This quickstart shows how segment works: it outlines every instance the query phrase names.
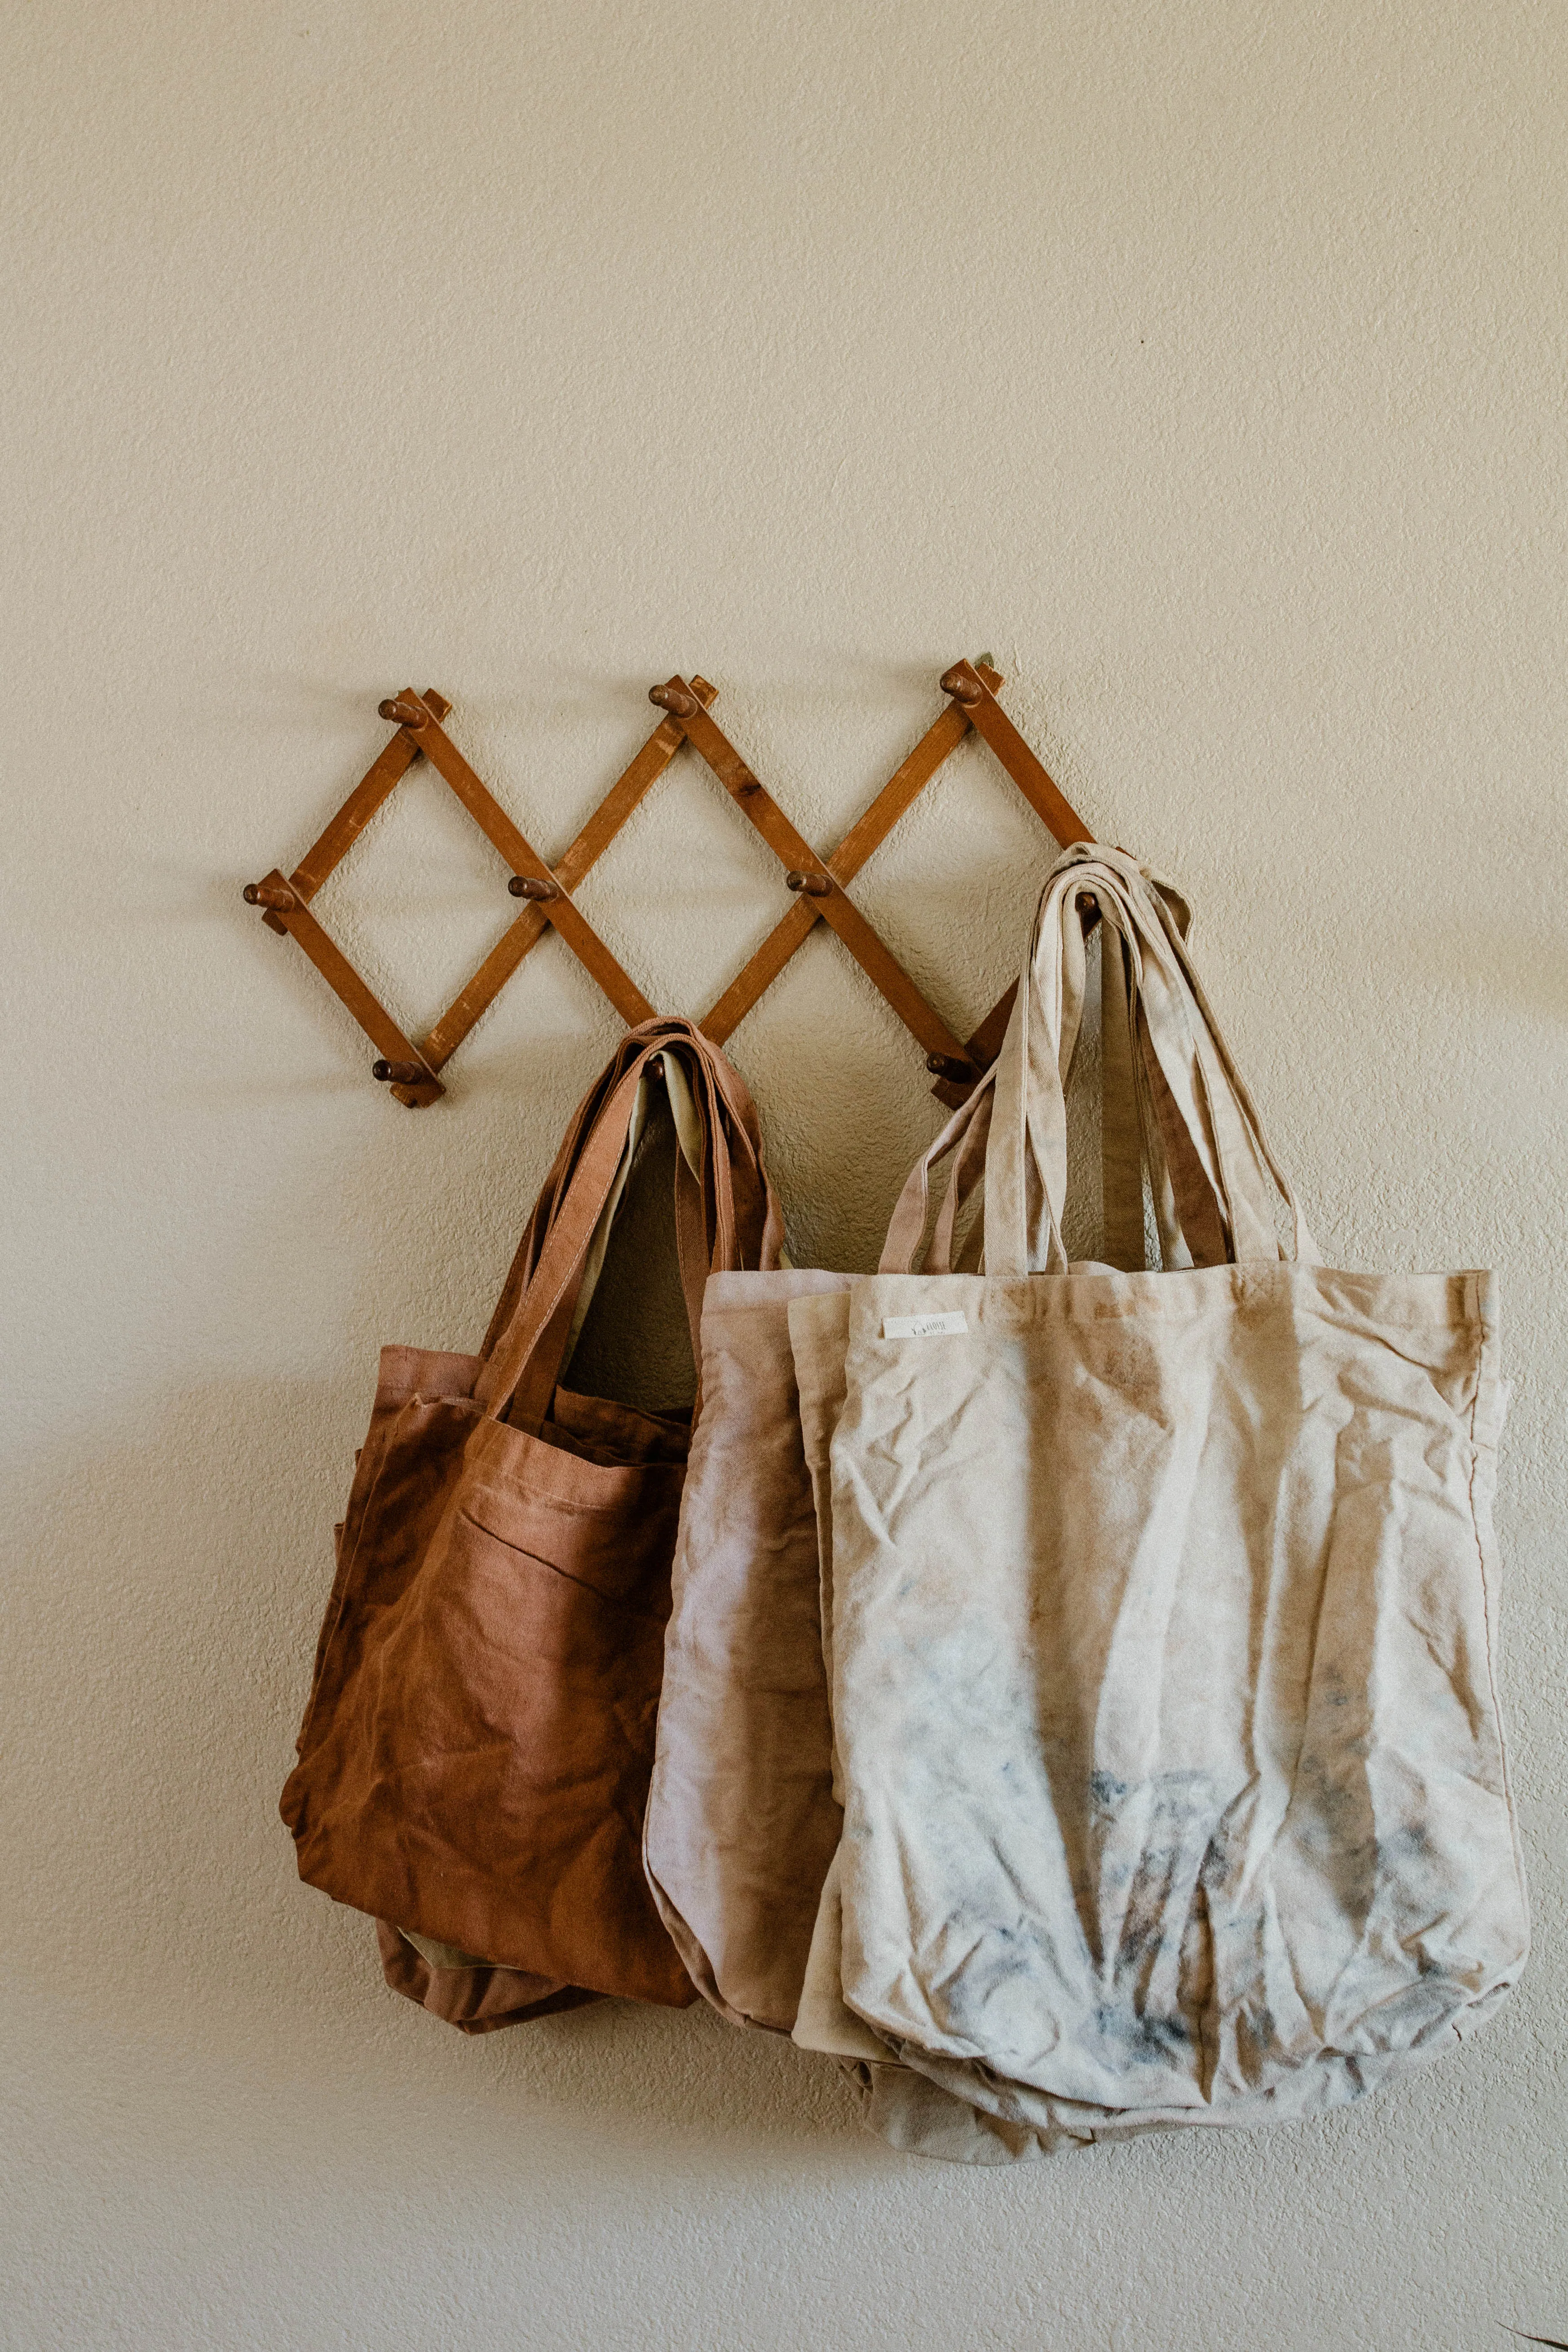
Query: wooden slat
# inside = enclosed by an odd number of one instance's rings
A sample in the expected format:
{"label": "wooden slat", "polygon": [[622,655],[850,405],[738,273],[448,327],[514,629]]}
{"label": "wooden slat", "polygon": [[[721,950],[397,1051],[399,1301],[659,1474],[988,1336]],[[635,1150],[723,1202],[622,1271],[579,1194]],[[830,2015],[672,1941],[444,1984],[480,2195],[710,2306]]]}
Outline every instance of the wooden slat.
{"label": "wooden slat", "polygon": [[399,729],[289,878],[303,900],[313,896],[418,756],[417,745],[406,730]]}
{"label": "wooden slat", "polygon": [[[952,700],[875,798],[826,865],[840,885],[850,882],[971,728],[966,712]],[[771,985],[821,918],[821,902],[802,893],[699,1025],[717,1044],[723,1044]],[[985,667],[979,672],[994,690],[1004,683],[1000,674]]]}
{"label": "wooden slat", "polygon": [[[666,719],[655,730],[557,863],[553,877],[565,889],[574,890],[686,740],[680,723],[673,717]],[[699,676],[690,681],[690,690],[708,710],[717,698],[717,688]]]}
{"label": "wooden slat", "polygon": [[[298,895],[307,902],[317,891],[420,753],[416,737],[405,728],[399,728],[363,777],[299,864],[289,879]],[[426,689],[423,700],[443,719],[452,706],[434,689]]]}
{"label": "wooden slat", "polygon": [[[279,916],[286,931],[295,940],[384,1058],[419,1063],[423,1057],[306,907],[302,903]],[[432,1073],[427,1085],[398,1090],[400,1098],[420,1105],[436,1100],[445,1090]],[[266,882],[283,884],[286,878],[276,870]]]}
{"label": "wooden slat", "polygon": [[[552,884],[555,881],[547,865],[495,800],[432,715],[429,724],[417,730],[422,750],[509,866],[510,871]],[[564,891],[538,903],[541,910],[631,1027],[655,1017],[655,1011]]]}
{"label": "wooden slat", "polygon": [[[834,878],[707,712],[697,709],[681,720],[688,737],[754,827],[787,867],[826,878],[830,890],[815,901],[818,914],[832,927],[888,1003],[927,1050],[963,1062],[965,1051]],[[690,688],[679,679],[671,682],[689,694]]]}
{"label": "wooden slat", "polygon": [[421,1055],[428,1066],[438,1070],[469,1032],[500,991],[549,927],[541,905],[531,902],[510,926],[421,1044]]}
{"label": "wooden slat", "polygon": [[715,1045],[722,1045],[760,999],[809,935],[819,918],[821,903],[802,894],[697,1025]]}
{"label": "wooden slat", "polygon": [[1092,842],[1094,835],[1078,815],[972,664],[964,661],[955,666],[955,672],[973,688],[973,698],[964,704],[972,725],[984,738],[1063,849],[1078,842]]}
{"label": "wooden slat", "polygon": [[[969,730],[970,718],[962,706],[951,701],[868,808],[828,862],[834,872],[847,882],[860,869]],[[977,672],[994,691],[1005,682],[1000,673],[987,667]]]}
{"label": "wooden slat", "polygon": [[[964,706],[972,725],[992,749],[1010,776],[1062,848],[1095,839],[995,698],[988,673],[967,662],[961,662],[946,676],[963,680],[972,692]],[[984,1071],[994,1060],[1005,1034],[1018,983],[1012,981],[968,1041],[968,1057]],[[959,1107],[972,1089],[963,1083],[942,1077],[931,1091],[952,1108]]]}

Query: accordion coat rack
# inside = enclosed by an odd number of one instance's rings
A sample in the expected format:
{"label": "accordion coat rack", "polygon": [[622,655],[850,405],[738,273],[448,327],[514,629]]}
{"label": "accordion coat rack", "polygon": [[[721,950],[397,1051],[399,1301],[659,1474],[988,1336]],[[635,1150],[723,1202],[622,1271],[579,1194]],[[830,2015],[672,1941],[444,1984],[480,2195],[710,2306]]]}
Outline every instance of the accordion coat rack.
{"label": "accordion coat rack", "polygon": [[[701,677],[675,677],[649,691],[665,716],[564,853],[551,866],[529,843],[458,750],[445,726],[453,706],[435,689],[405,689],[378,707],[397,730],[291,874],[276,869],[243,892],[273,930],[294,939],[378,1049],[372,1071],[408,1108],[426,1107],[443,1095],[439,1071],[547,929],[558,934],[630,1026],[654,1017],[656,1011],[574,903],[577,887],[685,743],[689,743],[779,859],[793,903],[698,1025],[718,1045],[726,1041],[819,921],[826,923],[925,1051],[938,1096],[959,1103],[997,1054],[1012,1002],[1011,987],[966,1041],[956,1039],[848,895],[848,885],[959,742],[972,730],[983,738],[1060,846],[1092,838],[996,699],[1004,680],[986,656],[955,665],[940,678],[945,707],[831,856],[819,858],[712,718],[717,690]],[[405,1034],[310,910],[310,900],[405,773],[422,757],[436,769],[505,862],[510,894],[527,903],[428,1034],[416,1043]],[[1087,929],[1098,909],[1081,901]]]}

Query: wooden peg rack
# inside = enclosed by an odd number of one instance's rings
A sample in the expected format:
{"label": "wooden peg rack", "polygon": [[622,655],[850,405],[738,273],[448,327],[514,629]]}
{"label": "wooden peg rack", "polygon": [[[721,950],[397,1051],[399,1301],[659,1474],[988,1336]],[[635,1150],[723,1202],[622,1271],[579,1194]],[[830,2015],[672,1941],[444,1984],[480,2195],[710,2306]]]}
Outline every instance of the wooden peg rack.
{"label": "wooden peg rack", "polygon": [[[971,729],[984,739],[1059,845],[1093,839],[996,699],[1002,677],[986,657],[956,663],[939,681],[950,701],[829,857],[819,858],[711,717],[718,690],[700,677],[673,677],[648,695],[666,714],[553,867],[531,845],[452,741],[444,726],[453,706],[435,689],[405,689],[378,706],[396,731],[290,876],[275,869],[243,893],[273,930],[295,939],[378,1050],[372,1074],[408,1108],[428,1106],[445,1092],[437,1073],[546,930],[555,930],[630,1027],[655,1016],[655,1010],[575,905],[573,893],[685,742],[690,745],[781,862],[793,904],[698,1025],[718,1045],[725,1042],[820,921],[826,923],[925,1051],[936,1094],[951,1106],[961,1102],[998,1052],[1015,993],[1010,986],[967,1041],[957,1040],[847,894],[847,886]],[[310,910],[310,900],[411,766],[422,757],[431,763],[506,863],[510,895],[525,902],[508,929],[427,1034],[416,1044],[405,1034]]]}

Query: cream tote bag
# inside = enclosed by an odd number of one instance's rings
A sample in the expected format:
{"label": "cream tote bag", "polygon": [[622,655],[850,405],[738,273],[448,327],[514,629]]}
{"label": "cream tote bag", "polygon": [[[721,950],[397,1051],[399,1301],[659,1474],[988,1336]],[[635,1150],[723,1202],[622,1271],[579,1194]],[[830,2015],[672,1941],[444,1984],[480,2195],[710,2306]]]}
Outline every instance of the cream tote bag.
{"label": "cream tote bag", "polygon": [[[1527,1955],[1529,1924],[1494,1684],[1499,1568],[1489,1511],[1503,1404],[1492,1278],[1478,1272],[1377,1276],[1323,1268],[1195,978],[1177,908],[1125,854],[1079,844],[1047,883],[999,1064],[912,1176],[894,1228],[920,1225],[929,1162],[950,1151],[972,1181],[983,1137],[984,1274],[880,1275],[851,1286],[830,1475],[832,1722],[845,1830],[819,1915],[806,1984],[887,2053],[1039,2147],[1175,2125],[1250,2124],[1339,2106],[1468,2035],[1512,1988]],[[1131,1091],[1108,1090],[1107,1193],[1124,1189],[1129,1101],[1163,1270],[1068,1265],[1066,1082],[1083,1009],[1086,963],[1078,900],[1092,892],[1107,929],[1106,1066],[1123,1038]],[[1136,1246],[1124,1202],[1117,1256]]]}

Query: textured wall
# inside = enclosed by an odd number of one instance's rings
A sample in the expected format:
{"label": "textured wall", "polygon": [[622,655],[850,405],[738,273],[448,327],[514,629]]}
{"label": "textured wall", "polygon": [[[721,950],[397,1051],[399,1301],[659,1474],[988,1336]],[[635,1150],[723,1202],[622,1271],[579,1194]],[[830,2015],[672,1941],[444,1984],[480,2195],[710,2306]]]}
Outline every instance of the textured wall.
{"label": "textured wall", "polygon": [[[1564,1182],[1563,645],[1564,11],[1559,4],[1058,0],[754,2],[55,0],[5,16],[8,664],[8,1216],[4,1805],[0,2338],[18,2352],[714,2347],[1465,2347],[1568,2330],[1563,2197]],[[1518,2000],[1463,2055],[1363,2111],[1258,2140],[1186,2137],[977,2177],[896,2157],[860,2134],[832,2068],[700,2015],[601,2010],[468,2044],[383,1991],[365,1927],[298,1884],[276,1811],[378,1341],[472,1342],[567,1111],[613,1040],[613,1020],[555,945],[542,948],[456,1063],[447,1102],[407,1115],[369,1083],[365,1045],[296,953],[240,908],[238,884],[303,847],[383,738],[375,698],[408,681],[454,697],[457,736],[542,847],[559,849],[645,733],[650,680],[694,666],[721,685],[720,714],[812,838],[831,842],[939,708],[938,671],[992,647],[1012,707],[1089,822],[1183,878],[1212,992],[1330,1254],[1345,1265],[1498,1266],[1520,1392],[1505,1447],[1506,1700],[1532,1868],[1539,1950]],[[904,1163],[936,1124],[912,1047],[823,936],[739,1034],[804,1260],[868,1264]],[[866,873],[862,900],[956,1023],[973,1020],[1008,971],[1047,854],[1009,786],[972,750]],[[582,893],[595,921],[661,1005],[698,1010],[784,904],[775,866],[686,757]],[[433,1014],[507,915],[495,862],[429,781],[406,786],[322,904],[411,1022]]]}

